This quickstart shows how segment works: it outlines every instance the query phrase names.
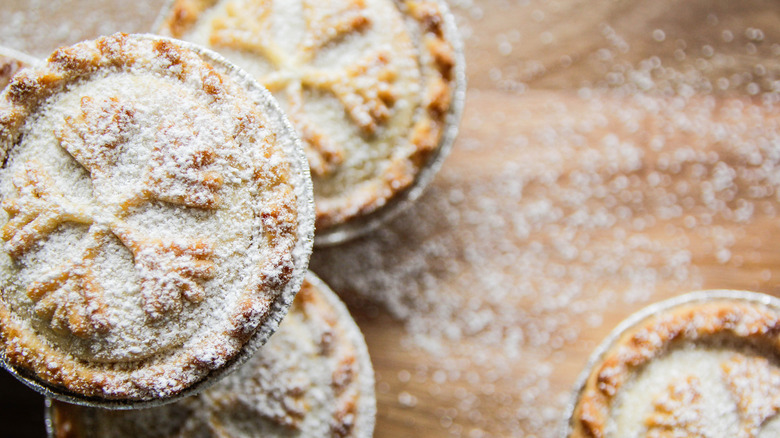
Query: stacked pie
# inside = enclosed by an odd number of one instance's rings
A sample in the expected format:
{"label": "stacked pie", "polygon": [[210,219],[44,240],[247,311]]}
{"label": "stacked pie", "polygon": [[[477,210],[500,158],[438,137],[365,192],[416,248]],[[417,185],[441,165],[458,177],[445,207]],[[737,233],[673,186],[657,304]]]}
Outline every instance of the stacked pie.
{"label": "stacked pie", "polygon": [[780,437],[780,306],[775,298],[760,294],[731,291],[705,291],[684,296],[649,307],[623,323],[596,352],[578,390],[567,427],[569,437]]}
{"label": "stacked pie", "polygon": [[451,142],[463,91],[463,64],[456,49],[452,20],[442,2],[432,0],[174,0],[161,20],[161,33],[213,48],[252,74],[279,100],[302,139],[311,169],[315,192],[317,244],[338,242],[371,228],[403,201],[420,194],[418,188],[425,180],[424,170],[436,166]]}
{"label": "stacked pie", "polygon": [[372,436],[375,405],[373,390],[373,372],[362,335],[343,305],[328,287],[313,275],[309,274],[287,315],[275,334],[254,356],[235,372],[197,395],[161,407],[127,411],[113,411],[52,402],[49,414],[50,435],[58,438],[121,437],[171,438],[176,437],[368,437]]}

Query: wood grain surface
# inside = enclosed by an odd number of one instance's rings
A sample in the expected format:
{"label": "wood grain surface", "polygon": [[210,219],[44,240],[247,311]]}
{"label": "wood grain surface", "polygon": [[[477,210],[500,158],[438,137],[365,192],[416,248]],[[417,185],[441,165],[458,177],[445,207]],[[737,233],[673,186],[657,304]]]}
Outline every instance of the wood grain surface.
{"label": "wood grain surface", "polygon": [[[747,289],[780,296],[780,220],[780,119],[776,102],[780,84],[780,3],[774,1],[682,0],[516,0],[461,0],[451,5],[464,36],[469,88],[459,139],[431,186],[417,203],[375,233],[336,247],[315,250],[311,267],[346,300],[365,335],[376,371],[378,412],[375,437],[414,437],[557,436],[570,390],[593,348],[626,316],[650,303],[696,289]],[[59,45],[112,30],[139,31],[150,25],[160,1],[139,2],[129,9],[107,7],[108,2],[83,1],[84,10],[99,9],[101,21],[89,20],[82,26],[55,18],[44,2],[2,1],[0,21],[16,23],[0,31],[1,43],[41,56]],[[4,373],[0,377],[0,436],[42,436],[42,399]]]}

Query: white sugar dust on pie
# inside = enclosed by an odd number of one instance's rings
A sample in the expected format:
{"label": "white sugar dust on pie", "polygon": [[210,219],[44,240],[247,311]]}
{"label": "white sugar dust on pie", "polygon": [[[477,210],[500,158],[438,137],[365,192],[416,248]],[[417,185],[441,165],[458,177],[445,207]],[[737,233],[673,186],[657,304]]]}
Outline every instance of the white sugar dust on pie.
{"label": "white sugar dust on pie", "polygon": [[240,358],[260,332],[273,331],[305,273],[312,231],[311,202],[305,165],[295,137],[262,89],[253,90],[238,71],[211,55],[165,39],[117,34],[56,51],[44,66],[23,71],[8,85],[0,104],[4,165],[0,174],[0,191],[2,195],[0,272],[3,361],[15,371],[48,389],[79,397],[121,401],[158,400],[177,395]]}
{"label": "white sugar dust on pie", "polygon": [[375,408],[373,372],[362,335],[344,306],[331,290],[310,273],[286,317],[273,337],[249,360],[234,373],[197,395],[165,406],[142,410],[118,411],[81,407],[59,402],[52,403],[49,415],[52,436],[66,435],[71,438],[124,437],[166,438],[183,437],[302,437],[368,438],[373,435]]}
{"label": "white sugar dust on pie", "polygon": [[569,423],[571,437],[727,437],[758,438],[780,436],[780,309],[775,301],[769,304],[770,297],[752,293],[729,291],[707,291],[648,308],[609,341],[594,360],[588,376],[584,382]]}
{"label": "white sugar dust on pie", "polygon": [[409,187],[440,145],[453,104],[458,56],[451,40],[451,29],[446,29],[444,5],[437,1],[343,0],[175,0],[165,14],[161,32],[212,47],[251,73],[278,98],[302,138],[313,176],[318,233],[375,211]]}

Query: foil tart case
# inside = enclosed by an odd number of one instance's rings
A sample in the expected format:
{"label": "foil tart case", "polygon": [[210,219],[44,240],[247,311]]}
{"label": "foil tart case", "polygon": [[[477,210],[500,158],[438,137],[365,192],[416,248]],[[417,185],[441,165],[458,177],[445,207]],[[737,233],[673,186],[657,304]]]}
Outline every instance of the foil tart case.
{"label": "foil tart case", "polygon": [[[294,178],[295,193],[298,205],[298,241],[293,251],[294,267],[291,279],[273,303],[265,321],[245,344],[240,353],[230,359],[226,365],[213,371],[206,377],[171,397],[132,401],[87,397],[60,387],[46,383],[23,371],[15,368],[5,362],[4,356],[0,353],[0,365],[27,386],[47,397],[72,404],[109,409],[138,409],[163,405],[196,394],[217,382],[220,378],[229,374],[251,357],[273,334],[289,309],[306,276],[309,260],[313,249],[314,223],[315,215],[312,183],[308,163],[296,132],[273,96],[250,75],[214,51],[192,43],[152,34],[129,34],[131,38],[156,41],[164,40],[194,52],[207,61],[220,72],[230,76],[243,86],[274,127],[287,154]],[[38,65],[43,62],[27,55],[27,61]]]}
{"label": "foil tart case", "polygon": [[43,61],[26,53],[4,46],[0,45],[0,57],[4,57],[16,60],[23,64],[27,66],[31,66],[39,64]]}
{"label": "foil tart case", "polygon": [[587,382],[595,367],[603,360],[605,355],[613,348],[624,333],[649,318],[679,306],[702,302],[726,300],[741,301],[765,306],[780,312],[780,299],[761,293],[740,290],[719,289],[715,290],[703,290],[688,293],[649,305],[632,314],[617,325],[594,350],[589,357],[584,368],[578,376],[574,385],[570,398],[566,403],[563,420],[560,424],[558,438],[568,438],[573,430],[572,425],[576,408]]}

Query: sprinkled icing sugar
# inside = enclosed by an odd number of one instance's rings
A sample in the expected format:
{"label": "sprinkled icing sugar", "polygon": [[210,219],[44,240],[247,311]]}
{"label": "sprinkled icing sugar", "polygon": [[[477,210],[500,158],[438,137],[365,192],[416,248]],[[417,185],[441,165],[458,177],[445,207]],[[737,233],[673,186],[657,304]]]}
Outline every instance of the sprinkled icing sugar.
{"label": "sprinkled icing sugar", "polygon": [[663,437],[675,434],[682,436],[742,436],[747,437],[774,436],[780,433],[780,421],[772,421],[777,413],[777,394],[780,369],[760,356],[747,356],[727,350],[709,350],[689,348],[680,348],[651,364],[617,399],[613,411],[614,422],[608,425],[607,436],[624,437],[640,436]]}

